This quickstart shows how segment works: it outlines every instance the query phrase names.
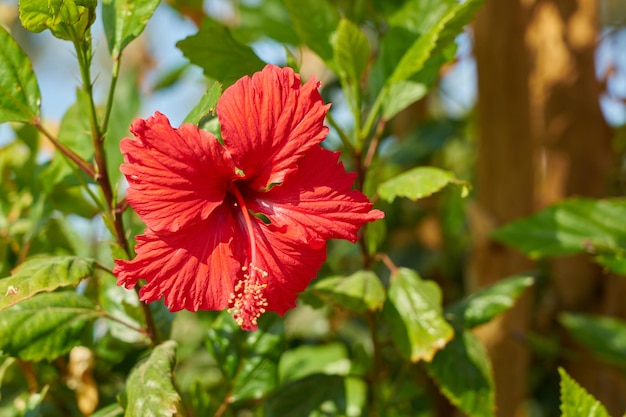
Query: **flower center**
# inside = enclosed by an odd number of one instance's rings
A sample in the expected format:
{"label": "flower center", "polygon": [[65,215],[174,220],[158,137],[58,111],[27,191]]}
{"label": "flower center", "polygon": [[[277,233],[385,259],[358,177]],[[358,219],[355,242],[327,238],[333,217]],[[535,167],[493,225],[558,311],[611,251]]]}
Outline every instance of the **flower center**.
{"label": "flower center", "polygon": [[229,305],[229,312],[233,314],[233,317],[240,327],[245,330],[256,330],[257,326],[257,320],[266,310],[268,303],[263,291],[267,288],[266,280],[268,273],[257,266],[257,248],[252,219],[242,195],[236,184],[231,184],[228,191],[234,196],[241,211],[244,220],[248,235],[249,244],[250,262],[248,266],[244,265],[242,268],[243,273],[243,279],[238,280],[230,296]]}

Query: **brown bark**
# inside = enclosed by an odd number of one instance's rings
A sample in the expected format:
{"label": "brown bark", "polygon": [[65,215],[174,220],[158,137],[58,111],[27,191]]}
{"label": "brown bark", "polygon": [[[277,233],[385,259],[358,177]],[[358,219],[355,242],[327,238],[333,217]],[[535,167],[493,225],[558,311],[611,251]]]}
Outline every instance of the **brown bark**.
{"label": "brown bark", "polygon": [[[605,195],[612,162],[609,130],[603,118],[598,101],[600,91],[595,77],[594,56],[598,30],[597,2],[593,0],[487,0],[475,26],[479,100],[478,106],[479,150],[477,165],[477,200],[469,215],[475,238],[474,255],[469,266],[471,285],[480,287],[529,268],[530,264],[517,253],[491,242],[487,235],[492,229],[519,217],[523,217],[565,197],[575,195],[598,197]],[[517,306],[499,320],[479,330],[478,334],[488,347],[494,366],[498,412],[499,416],[519,416],[525,394],[528,354],[519,336],[526,332],[531,314],[529,300],[522,300]],[[601,307],[604,295],[594,290],[605,285],[607,279],[585,256],[555,260],[552,266],[553,293],[549,295],[557,303],[546,322],[553,324],[555,313],[564,308],[576,310]],[[609,371],[586,364],[586,371],[574,369],[581,383],[602,399],[610,410],[624,410],[623,393]]]}

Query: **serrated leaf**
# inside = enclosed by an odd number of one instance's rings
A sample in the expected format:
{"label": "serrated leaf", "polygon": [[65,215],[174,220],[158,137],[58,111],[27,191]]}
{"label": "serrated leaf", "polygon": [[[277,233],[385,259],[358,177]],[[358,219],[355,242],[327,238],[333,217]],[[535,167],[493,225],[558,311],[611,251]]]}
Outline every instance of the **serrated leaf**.
{"label": "serrated leaf", "polygon": [[309,290],[317,295],[328,300],[341,308],[358,313],[381,309],[385,301],[385,289],[380,280],[374,272],[370,271],[359,271],[347,277],[339,276],[326,278],[321,280],[315,281]]}
{"label": "serrated leaf", "polygon": [[569,333],[573,339],[591,351],[594,356],[604,361],[626,370],[626,322],[622,320],[610,317],[597,316],[582,314],[567,313],[560,315],[559,320]]}
{"label": "serrated leaf", "polygon": [[143,32],[147,23],[153,14],[160,2],[159,0],[144,0],[140,1],[130,0],[103,0],[102,9],[102,15],[104,28],[110,52],[113,58],[118,58],[126,46]]}
{"label": "serrated leaf", "polygon": [[491,417],[495,415],[495,401],[494,384],[490,360],[486,350],[477,337],[468,330],[459,330],[448,344],[434,356],[433,360],[425,365],[429,374],[439,386],[441,391],[450,401],[454,405],[466,414],[473,417]]}
{"label": "serrated leaf", "polygon": [[80,344],[87,334],[85,331],[90,323],[100,315],[91,301],[83,295],[68,291],[51,293],[42,293],[0,312],[0,350],[25,360],[37,361],[42,360],[52,360],[69,352],[71,348]]}
{"label": "serrated leaf", "polygon": [[343,377],[335,375],[313,374],[283,386],[270,397],[265,404],[265,411],[264,415],[268,417],[298,417],[311,415],[323,405],[326,415],[345,415],[346,411],[346,395],[344,381]]}
{"label": "serrated leaf", "polygon": [[452,321],[456,322],[468,328],[472,328],[488,322],[500,314],[512,307],[519,296],[529,287],[535,282],[533,276],[521,275],[507,278],[474,293],[462,300],[446,308],[445,313],[446,317],[452,316]]}
{"label": "serrated leaf", "polygon": [[393,202],[396,197],[404,197],[415,200],[429,196],[439,191],[450,184],[461,184],[462,187],[468,187],[467,183],[457,180],[451,172],[432,167],[417,167],[401,174],[381,184],[378,188],[378,193],[381,198],[389,202]]}
{"label": "serrated leaf", "polygon": [[422,280],[415,271],[405,268],[399,268],[393,275],[388,291],[388,301],[384,311],[387,324],[390,328],[394,340],[403,356],[414,362],[422,360],[429,362],[438,350],[442,349],[454,334],[452,327],[448,324],[441,313],[441,291],[435,282]]}
{"label": "serrated leaf", "polygon": [[29,58],[6,30],[0,24],[0,123],[12,121],[31,123],[38,117],[40,110],[40,93],[36,77]]}
{"label": "serrated leaf", "polygon": [[10,307],[21,301],[31,298],[36,294],[45,291],[49,292],[64,286],[74,286],[84,279],[93,276],[96,264],[96,260],[69,256],[47,257],[42,256],[28,259],[16,269],[10,277],[0,279],[0,311]]}
{"label": "serrated leaf", "polygon": [[19,2],[20,8],[20,20],[24,28],[32,32],[41,32],[46,29],[50,30],[54,36],[61,39],[78,41],[82,40],[88,28],[92,25],[95,20],[95,11],[97,4],[97,0],[22,0]]}
{"label": "serrated leaf", "polygon": [[169,340],[154,348],[148,358],[134,367],[127,379],[125,393],[126,403],[124,417],[170,417],[175,415],[177,411],[177,406],[180,402],[180,397],[173,385],[173,370],[175,362],[175,356],[177,345],[175,341]]}
{"label": "serrated leaf", "polygon": [[333,47],[331,43],[331,37],[337,28],[340,19],[339,14],[335,7],[326,0],[285,0],[285,5],[288,11],[294,26],[295,30],[301,41],[327,63],[332,63],[333,57]]}
{"label": "serrated leaf", "polygon": [[350,83],[355,85],[359,85],[362,76],[366,70],[370,55],[370,47],[369,42],[366,36],[356,24],[346,19],[342,19],[339,23],[337,30],[332,43],[335,66],[340,73],[344,73]]}
{"label": "serrated leaf", "polygon": [[626,228],[623,223],[615,220],[626,218],[626,199],[611,199],[599,200],[575,198],[560,202],[529,217],[512,222],[493,232],[492,237],[496,240],[518,249],[533,258],[573,254],[585,252],[602,254],[606,253],[621,256],[626,248]]}
{"label": "serrated leaf", "polygon": [[199,32],[177,43],[177,46],[191,63],[201,67],[207,77],[221,82],[226,87],[232,84],[241,77],[251,74],[262,69],[266,65],[254,52],[249,46],[241,44],[235,40],[227,27],[210,18],[206,18],[203,22]]}
{"label": "serrated leaf", "polygon": [[561,382],[560,386],[561,392],[561,404],[560,408],[562,417],[609,417],[607,410],[600,402],[591,395],[574,380],[567,373],[563,368],[559,368],[559,374],[561,378]]}
{"label": "serrated leaf", "polygon": [[276,387],[278,376],[278,362],[281,352],[281,347],[284,342],[284,332],[282,320],[277,315],[265,314],[259,320],[259,329],[254,332],[242,331],[229,314],[222,314],[209,331],[209,350],[213,355],[230,382],[232,388],[231,401],[238,401],[248,399],[259,399],[271,392]]}
{"label": "serrated leaf", "polygon": [[196,106],[191,111],[184,120],[183,123],[199,124],[204,117],[214,112],[218,101],[222,93],[222,85],[216,81],[209,87]]}
{"label": "serrated leaf", "polygon": [[[462,28],[471,18],[481,3],[481,0],[469,0],[462,3],[457,3],[452,7],[427,29],[419,37],[410,47],[403,56],[388,80],[389,85],[403,81],[408,79],[422,69],[424,65],[435,49],[440,39],[449,35],[458,33]],[[438,47],[443,48],[443,41]]]}

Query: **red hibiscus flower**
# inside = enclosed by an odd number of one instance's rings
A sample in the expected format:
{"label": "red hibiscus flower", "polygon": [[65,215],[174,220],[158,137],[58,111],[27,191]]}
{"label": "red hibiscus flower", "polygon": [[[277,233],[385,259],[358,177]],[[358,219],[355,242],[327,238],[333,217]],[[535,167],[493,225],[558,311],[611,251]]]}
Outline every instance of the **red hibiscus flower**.
{"label": "red hibiscus flower", "polygon": [[234,318],[243,329],[254,330],[259,316],[268,310],[282,314],[294,307],[297,294],[305,289],[325,260],[327,239],[334,238],[356,241],[359,228],[366,222],[382,218],[384,213],[371,209],[372,205],[362,193],[351,189],[355,175],[346,173],[336,154],[319,146],[329,130],[322,124],[329,106],[324,105],[314,80],[301,84],[299,76],[289,69],[269,65],[251,77],[244,77],[225,91],[216,107],[223,141],[191,124],[182,124],[179,129],[172,128],[167,118],[158,112],[147,120],[137,119],[130,129],[136,139],[126,138],[120,144],[126,162],[120,167],[128,182],[127,200],[146,224],[145,234],[137,237],[136,256],[132,261],[117,260],[114,271],[119,284],[131,289],[140,278],[146,281],[140,292],[141,301],[152,302],[164,297],[169,310],[231,309]]}

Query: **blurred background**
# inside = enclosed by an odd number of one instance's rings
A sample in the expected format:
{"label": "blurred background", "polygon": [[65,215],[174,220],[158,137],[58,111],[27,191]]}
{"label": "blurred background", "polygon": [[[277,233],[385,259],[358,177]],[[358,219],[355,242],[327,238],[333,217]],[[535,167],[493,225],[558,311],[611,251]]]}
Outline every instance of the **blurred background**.
{"label": "blurred background", "polygon": [[[529,215],[553,203],[572,196],[603,197],[624,196],[626,182],[626,0],[487,0],[474,23],[457,39],[458,47],[455,60],[442,68],[430,94],[390,121],[381,152],[399,166],[433,165],[445,168],[474,184],[473,196],[463,201],[453,189],[416,203],[398,204],[395,212],[387,213],[388,241],[386,250],[397,264],[416,268],[426,278],[438,281],[444,292],[444,303],[523,270],[537,270],[540,278],[534,291],[526,295],[513,310],[476,331],[491,353],[496,378],[498,413],[502,416],[558,416],[558,378],[554,364],[564,364],[572,376],[618,416],[626,409],[626,381],[622,372],[595,360],[589,353],[569,340],[555,319],[561,311],[577,311],[626,318],[626,283],[623,277],[607,274],[584,255],[534,263],[521,254],[489,239],[489,232],[509,222]],[[249,43],[264,61],[281,65],[287,64],[284,46],[259,31],[259,21],[280,12],[280,0],[175,0],[161,3],[144,34],[125,51],[120,89],[137,89],[132,95],[137,97],[136,116],[147,117],[157,109],[168,116],[173,125],[179,125],[209,85],[199,68],[190,65],[175,44],[196,31],[204,15],[212,16],[231,27],[235,36]],[[43,120],[53,131],[75,98],[80,76],[71,45],[54,38],[50,33],[32,34],[19,27],[17,0],[0,2],[0,22],[7,27],[32,60],[41,87]],[[314,74],[323,81],[325,98],[333,102],[332,113],[340,123],[349,123],[349,115],[332,75],[313,55],[301,50],[304,76]],[[100,22],[92,26],[95,45],[94,72],[96,93],[104,100],[111,66]],[[375,11],[385,7],[383,0],[357,1],[336,1],[342,10],[356,10],[351,3],[359,4],[361,12],[350,17],[364,27],[381,28]],[[315,317],[317,325],[311,327],[318,337],[331,330],[333,317]],[[12,141],[14,133],[8,125],[0,126],[0,144]],[[344,247],[339,243],[330,247],[329,259],[340,259]],[[297,329],[301,337],[312,337],[303,329]],[[276,30],[289,30],[288,26],[275,25]],[[335,140],[331,131],[328,146]],[[291,315],[303,314],[304,307]]]}

